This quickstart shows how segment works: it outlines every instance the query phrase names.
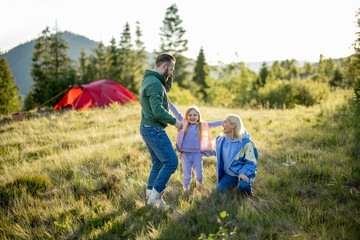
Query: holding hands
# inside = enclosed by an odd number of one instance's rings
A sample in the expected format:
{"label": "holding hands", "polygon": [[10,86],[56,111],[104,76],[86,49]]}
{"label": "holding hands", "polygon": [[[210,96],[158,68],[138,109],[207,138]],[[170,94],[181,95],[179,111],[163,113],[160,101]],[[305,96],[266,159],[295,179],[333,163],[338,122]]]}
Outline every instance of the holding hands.
{"label": "holding hands", "polygon": [[176,121],[176,122],[174,126],[178,129],[179,132],[183,127],[183,125],[181,121],[177,120]]}

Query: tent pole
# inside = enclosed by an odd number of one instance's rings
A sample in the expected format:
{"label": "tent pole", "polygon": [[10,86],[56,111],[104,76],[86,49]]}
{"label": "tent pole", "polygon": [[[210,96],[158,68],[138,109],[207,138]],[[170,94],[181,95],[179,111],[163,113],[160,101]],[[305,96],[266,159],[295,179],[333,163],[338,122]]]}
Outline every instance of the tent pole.
{"label": "tent pole", "polygon": [[42,104],[38,106],[38,110],[39,109],[47,103],[54,99],[65,92],[66,91],[68,91],[68,89],[65,89],[65,90],[58,94],[52,98],[46,101]]}

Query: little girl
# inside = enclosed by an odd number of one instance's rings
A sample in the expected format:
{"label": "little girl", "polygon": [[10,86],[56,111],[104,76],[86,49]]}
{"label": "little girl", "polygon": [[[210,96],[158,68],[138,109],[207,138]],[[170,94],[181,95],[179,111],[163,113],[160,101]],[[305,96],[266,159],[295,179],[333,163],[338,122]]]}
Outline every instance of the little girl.
{"label": "little girl", "polygon": [[192,106],[187,109],[185,113],[185,118],[179,113],[175,106],[171,102],[170,109],[178,120],[182,121],[183,127],[178,133],[176,143],[177,150],[181,153],[183,173],[183,187],[185,191],[188,190],[192,177],[192,167],[196,181],[196,188],[200,189],[202,185],[203,176],[202,155],[209,157],[215,155],[211,144],[209,128],[220,126],[224,122],[222,121],[206,122],[202,121],[199,109],[195,106]]}

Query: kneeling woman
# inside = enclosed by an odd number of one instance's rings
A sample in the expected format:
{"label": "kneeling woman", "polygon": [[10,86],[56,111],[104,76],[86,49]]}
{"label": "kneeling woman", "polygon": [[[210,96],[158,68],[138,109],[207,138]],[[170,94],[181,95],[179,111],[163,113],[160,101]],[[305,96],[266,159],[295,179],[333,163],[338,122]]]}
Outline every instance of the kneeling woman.
{"label": "kneeling woman", "polygon": [[228,114],[223,124],[223,133],[219,135],[216,139],[217,174],[218,185],[214,191],[222,191],[237,186],[242,191],[251,195],[252,191],[252,186],[257,170],[257,161],[258,155],[257,150],[254,144],[250,139],[250,134],[247,133],[239,116],[232,114]]}

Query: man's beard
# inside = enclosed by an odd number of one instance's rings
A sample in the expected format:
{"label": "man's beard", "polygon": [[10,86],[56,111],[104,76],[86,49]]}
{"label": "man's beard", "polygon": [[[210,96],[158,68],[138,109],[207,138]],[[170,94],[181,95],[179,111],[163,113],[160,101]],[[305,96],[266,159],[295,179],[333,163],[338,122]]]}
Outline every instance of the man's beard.
{"label": "man's beard", "polygon": [[170,75],[169,71],[169,67],[167,67],[163,74],[163,75],[165,78],[165,86],[166,92],[169,92],[171,90],[173,81],[173,77],[174,76]]}
{"label": "man's beard", "polygon": [[171,90],[173,82],[173,76],[169,77],[165,82],[165,86],[166,92],[169,92]]}
{"label": "man's beard", "polygon": [[166,80],[168,80],[170,76],[169,68],[168,65],[165,71],[164,70],[163,76],[164,76]]}

